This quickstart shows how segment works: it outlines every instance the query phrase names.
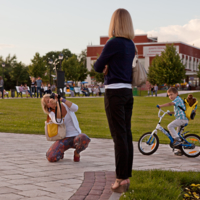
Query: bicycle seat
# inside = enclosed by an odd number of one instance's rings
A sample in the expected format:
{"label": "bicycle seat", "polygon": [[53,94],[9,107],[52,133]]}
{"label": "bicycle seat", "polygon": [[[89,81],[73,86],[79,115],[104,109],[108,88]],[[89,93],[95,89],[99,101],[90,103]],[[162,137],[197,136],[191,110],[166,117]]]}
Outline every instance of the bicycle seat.
{"label": "bicycle seat", "polygon": [[180,131],[184,129],[184,127],[185,127],[189,124],[187,123],[185,124],[180,127]]}

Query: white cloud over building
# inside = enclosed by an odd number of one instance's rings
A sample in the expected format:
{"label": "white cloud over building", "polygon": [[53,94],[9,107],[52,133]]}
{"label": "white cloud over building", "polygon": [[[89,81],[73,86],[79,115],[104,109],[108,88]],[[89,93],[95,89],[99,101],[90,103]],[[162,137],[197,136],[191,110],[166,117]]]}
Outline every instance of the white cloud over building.
{"label": "white cloud over building", "polygon": [[153,30],[145,32],[145,31],[137,29],[135,30],[135,34],[147,34],[149,38],[150,37],[158,37],[158,42],[173,42],[180,41],[188,44],[193,45],[200,48],[200,19],[192,19],[186,24],[182,26],[178,25],[172,25],[158,28],[158,30]]}

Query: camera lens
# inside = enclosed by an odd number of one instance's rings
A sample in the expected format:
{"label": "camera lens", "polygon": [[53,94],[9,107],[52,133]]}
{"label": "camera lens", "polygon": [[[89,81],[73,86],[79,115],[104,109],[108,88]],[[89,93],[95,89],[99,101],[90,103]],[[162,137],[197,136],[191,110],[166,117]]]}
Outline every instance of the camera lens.
{"label": "camera lens", "polygon": [[52,93],[50,96],[50,98],[55,99],[55,93]]}

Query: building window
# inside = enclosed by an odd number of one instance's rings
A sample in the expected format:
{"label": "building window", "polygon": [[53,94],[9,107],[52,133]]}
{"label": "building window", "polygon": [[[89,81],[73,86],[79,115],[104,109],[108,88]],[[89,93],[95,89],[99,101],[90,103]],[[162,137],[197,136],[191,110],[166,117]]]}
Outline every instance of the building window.
{"label": "building window", "polygon": [[192,66],[191,65],[191,60],[189,60],[189,68],[190,70]]}

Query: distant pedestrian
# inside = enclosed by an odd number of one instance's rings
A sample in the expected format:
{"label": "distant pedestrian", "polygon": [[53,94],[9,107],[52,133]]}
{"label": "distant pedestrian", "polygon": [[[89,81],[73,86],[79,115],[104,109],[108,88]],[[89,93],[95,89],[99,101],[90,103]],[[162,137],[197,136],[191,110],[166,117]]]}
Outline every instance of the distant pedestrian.
{"label": "distant pedestrian", "polygon": [[157,96],[158,87],[156,83],[154,86],[155,97],[156,96]]}
{"label": "distant pedestrian", "polygon": [[48,84],[47,90],[44,91],[44,94],[51,94],[52,93],[51,86],[52,85]]}
{"label": "distant pedestrian", "polygon": [[31,95],[32,93],[35,97],[36,87],[36,82],[35,77],[32,77],[31,80]]}
{"label": "distant pedestrian", "polygon": [[152,86],[151,84],[151,94],[153,97],[154,88],[153,84]]}
{"label": "distant pedestrian", "polygon": [[37,87],[37,99],[39,95],[38,94],[38,90],[40,93],[40,98],[42,98],[42,92],[41,88],[43,84],[42,85],[42,81],[40,77],[38,77],[37,81],[36,79]]}
{"label": "distant pedestrian", "polygon": [[2,94],[2,100],[4,97],[4,82],[1,76],[0,77],[0,91]]}
{"label": "distant pedestrian", "polygon": [[151,85],[148,85],[147,90],[148,88],[148,97],[150,95],[151,87]]}

